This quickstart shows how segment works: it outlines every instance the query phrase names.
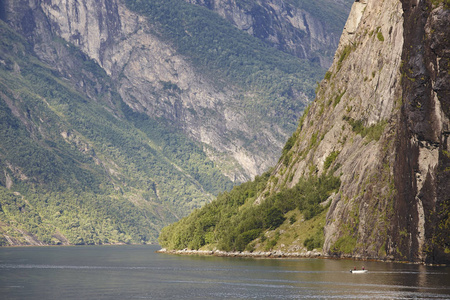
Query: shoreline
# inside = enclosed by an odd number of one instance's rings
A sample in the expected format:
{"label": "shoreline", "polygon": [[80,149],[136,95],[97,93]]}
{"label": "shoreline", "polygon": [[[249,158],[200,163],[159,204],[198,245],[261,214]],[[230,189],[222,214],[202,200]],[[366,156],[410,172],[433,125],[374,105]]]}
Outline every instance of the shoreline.
{"label": "shoreline", "polygon": [[285,252],[277,250],[265,252],[259,251],[251,252],[247,251],[239,252],[240,251],[233,252],[229,252],[218,250],[192,250],[188,249],[176,250],[170,250],[163,248],[156,251],[157,253],[173,255],[188,255],[209,256],[224,257],[247,258],[276,259],[303,258],[326,259],[346,260],[378,262],[408,264],[416,264],[439,267],[447,267],[447,264],[428,264],[424,262],[401,261],[386,259],[368,258],[349,256],[343,256],[327,255],[320,251],[315,250],[304,252]]}
{"label": "shoreline", "polygon": [[218,250],[192,250],[188,249],[176,250],[170,250],[163,248],[155,252],[159,253],[175,255],[199,255],[206,256],[229,257],[238,257],[261,258],[333,258],[325,255],[321,252],[315,250],[304,252],[294,252],[272,251],[265,252],[261,251],[250,252],[248,251],[238,252],[240,251],[233,252],[229,252]]}
{"label": "shoreline", "polygon": [[[323,259],[348,260],[392,263],[411,264],[419,264],[427,266],[444,267],[450,266],[450,264],[431,264],[423,262],[405,261],[401,261],[390,259],[385,259],[362,257],[356,257],[349,255],[347,256],[327,255],[322,252],[315,249],[311,251],[301,252],[284,252],[279,250],[263,252],[265,251],[257,251],[253,252],[245,251],[241,252],[237,251],[233,252],[229,252],[218,250],[192,250],[188,249],[176,250],[169,250],[165,248],[162,248],[153,252],[171,255],[189,255],[225,257],[246,258],[275,259],[291,259],[300,258]],[[6,249],[9,248],[32,247],[80,247],[103,246],[161,246],[157,243],[139,244],[113,243],[115,244],[87,245],[29,245],[14,245],[0,246],[0,248]]]}

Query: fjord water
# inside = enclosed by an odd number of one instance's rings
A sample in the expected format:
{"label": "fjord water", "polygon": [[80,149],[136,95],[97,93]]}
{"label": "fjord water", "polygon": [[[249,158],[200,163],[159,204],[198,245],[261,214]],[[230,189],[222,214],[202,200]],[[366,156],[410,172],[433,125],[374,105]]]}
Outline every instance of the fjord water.
{"label": "fjord water", "polygon": [[[7,299],[344,299],[450,299],[450,268],[407,264],[323,259],[260,259],[193,256],[180,256],[155,253],[157,246],[84,246],[82,247],[34,247],[0,248],[0,299]],[[352,274],[348,271],[355,266],[359,268],[364,265],[369,272],[365,274]]]}

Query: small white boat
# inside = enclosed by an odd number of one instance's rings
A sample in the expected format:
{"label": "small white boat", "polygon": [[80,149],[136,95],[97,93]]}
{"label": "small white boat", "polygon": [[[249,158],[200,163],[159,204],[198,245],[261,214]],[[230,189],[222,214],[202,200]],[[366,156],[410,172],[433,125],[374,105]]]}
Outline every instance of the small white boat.
{"label": "small white boat", "polygon": [[357,274],[366,273],[369,271],[364,269],[362,270],[350,270],[350,273],[353,273]]}

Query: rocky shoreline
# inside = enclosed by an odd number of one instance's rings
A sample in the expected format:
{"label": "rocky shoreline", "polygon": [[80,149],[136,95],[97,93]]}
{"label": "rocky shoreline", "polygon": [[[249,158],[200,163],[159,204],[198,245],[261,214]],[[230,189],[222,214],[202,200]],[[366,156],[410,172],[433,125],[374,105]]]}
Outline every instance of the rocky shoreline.
{"label": "rocky shoreline", "polygon": [[175,250],[171,250],[164,248],[156,251],[158,253],[177,255],[201,255],[206,256],[229,257],[256,258],[266,258],[270,259],[281,258],[312,258],[335,259],[346,259],[360,261],[387,262],[394,263],[417,264],[421,264],[429,266],[447,266],[447,264],[428,264],[424,262],[419,262],[396,260],[394,258],[388,259],[384,259],[364,257],[357,257],[350,255],[340,255],[342,256],[327,255],[322,252],[315,249],[311,251],[297,252],[285,252],[278,250],[265,252],[261,251],[257,251],[251,252],[247,251],[239,252],[240,251],[233,252],[229,252],[218,250],[193,250],[189,249]]}
{"label": "rocky shoreline", "polygon": [[242,257],[265,258],[316,258],[325,257],[322,252],[315,250],[304,252],[294,252],[272,251],[265,252],[259,251],[251,252],[247,251],[239,252],[240,251],[233,252],[229,252],[218,250],[192,250],[188,249],[176,250],[170,250],[163,248],[155,252],[160,253],[182,255],[203,255],[207,256],[230,257]]}

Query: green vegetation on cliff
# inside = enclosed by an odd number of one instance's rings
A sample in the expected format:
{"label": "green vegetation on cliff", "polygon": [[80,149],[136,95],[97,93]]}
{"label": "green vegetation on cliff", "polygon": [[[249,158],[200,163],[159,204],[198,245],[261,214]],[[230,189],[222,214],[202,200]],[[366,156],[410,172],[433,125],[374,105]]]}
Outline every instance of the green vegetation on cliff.
{"label": "green vegetation on cliff", "polygon": [[[219,195],[216,200],[200,209],[196,210],[189,216],[164,228],[161,233],[159,239],[160,246],[170,249],[198,249],[206,245],[213,246],[225,251],[235,251],[252,250],[251,242],[262,235],[264,231],[276,229],[286,221],[286,217],[291,211],[298,210],[302,213],[305,220],[309,220],[322,213],[326,206],[321,204],[334,192],[340,187],[340,179],[331,175],[313,176],[307,179],[301,178],[293,188],[285,189],[266,198],[259,204],[255,204],[255,200],[259,197],[266,186],[271,174],[267,172],[261,176],[256,177],[254,181],[245,183],[236,187],[231,191]],[[314,247],[323,242],[320,232],[307,240],[305,247]],[[295,217],[291,217],[289,221],[295,223]],[[272,239],[271,243],[276,243],[276,239]]]}

